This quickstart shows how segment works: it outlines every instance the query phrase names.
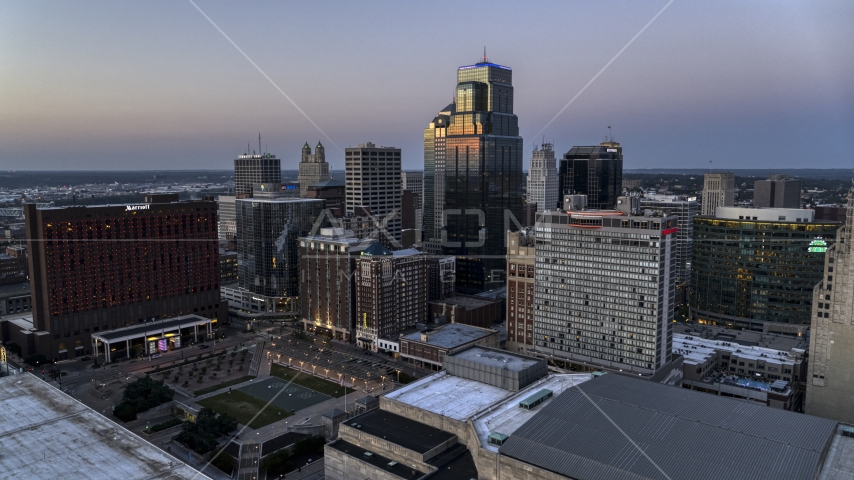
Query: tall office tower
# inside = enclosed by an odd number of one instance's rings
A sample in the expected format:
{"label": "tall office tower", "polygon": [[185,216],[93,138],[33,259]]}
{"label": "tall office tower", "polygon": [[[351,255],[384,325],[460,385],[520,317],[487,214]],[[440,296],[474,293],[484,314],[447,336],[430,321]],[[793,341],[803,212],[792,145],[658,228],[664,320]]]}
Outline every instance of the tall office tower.
{"label": "tall office tower", "polygon": [[506,349],[513,351],[524,352],[534,347],[534,291],[535,269],[535,235],[533,227],[516,232],[508,232],[507,261],[506,318],[507,336]]}
{"label": "tall office tower", "polygon": [[802,180],[790,177],[789,175],[777,174],[773,174],[766,180],[759,180],[754,183],[754,206],[761,208],[777,208],[798,209],[801,205]]}
{"label": "tall office tower", "polygon": [[640,200],[640,207],[645,210],[651,210],[662,216],[676,216],[678,220],[677,245],[677,261],[676,265],[677,277],[677,283],[682,284],[690,281],[690,271],[693,242],[693,220],[699,213],[699,205],[696,201],[677,196],[653,195],[648,195]]}
{"label": "tall office tower", "polygon": [[416,195],[415,214],[415,229],[420,231],[423,230],[423,215],[424,193],[424,174],[420,171],[404,171],[402,174],[402,190],[408,190],[412,192]]}
{"label": "tall office tower", "polygon": [[226,321],[228,305],[220,299],[219,247],[217,243],[217,204],[211,200],[177,202],[177,195],[146,197],[146,203],[134,205],[81,206],[40,209],[34,204],[25,204],[25,212],[35,334],[31,339],[35,350],[51,359],[62,360],[92,354],[93,334],[153,320],[193,313],[207,318]]}
{"label": "tall office tower", "polygon": [[564,358],[569,362],[627,371],[649,376],[671,361],[673,319],[675,298],[677,218],[629,216],[616,211],[579,211],[570,213],[546,212],[538,214],[536,237],[534,312],[534,348],[538,352]]}
{"label": "tall office tower", "polygon": [[622,149],[619,143],[611,141],[603,142],[598,146],[573,146],[560,161],[559,174],[559,197],[558,201],[562,201],[563,195],[587,195],[588,208],[593,209],[615,209],[617,198],[622,194],[622,178],[623,162]]}
{"label": "tall office tower", "polygon": [[345,199],[345,183],[343,179],[331,179],[308,186],[304,198],[312,198],[323,199],[326,201],[325,208],[329,210],[332,215],[336,217],[344,215]]}
{"label": "tall office tower", "polygon": [[[849,190],[847,215],[844,225],[837,231],[835,244],[826,249],[823,277],[813,291],[811,327],[805,413],[827,418],[850,424],[854,423],[854,372],[854,281],[854,260],[851,243],[854,239],[854,186]],[[819,252],[827,248],[817,243],[809,249]]]}
{"label": "tall office tower", "polygon": [[539,147],[534,147],[527,179],[527,202],[537,204],[537,211],[553,210],[559,207],[559,181],[553,147],[552,143],[545,143]]}
{"label": "tall office tower", "polygon": [[345,148],[346,213],[356,214],[360,208],[367,210],[374,219],[375,227],[379,229],[380,241],[390,240],[393,247],[401,241],[401,196],[401,150],[393,147],[377,147],[369,141],[354,148]]}
{"label": "tall office tower", "polygon": [[452,256],[429,255],[427,260],[429,281],[428,290],[428,298],[430,301],[441,300],[451,297],[455,295],[456,258]]}
{"label": "tall office tower", "polygon": [[359,347],[377,351],[379,339],[397,339],[401,332],[427,320],[428,274],[426,253],[411,249],[398,250],[394,252],[388,250],[379,243],[374,243],[361,252],[356,262],[356,340]]}
{"label": "tall office tower", "polygon": [[220,240],[227,242],[231,242],[235,241],[237,231],[236,222],[235,203],[236,197],[228,195],[221,195],[217,197],[218,215],[218,236]]}
{"label": "tall office tower", "polygon": [[522,219],[523,187],[522,159],[523,141],[519,135],[518,118],[513,112],[512,69],[492,63],[485,58],[475,65],[458,67],[455,112],[451,114],[445,142],[445,149],[443,227],[444,253],[457,256],[457,291],[461,293],[475,293],[504,284],[505,232]]}
{"label": "tall office tower", "polygon": [[329,166],[325,159],[325,149],[319,141],[315,149],[313,155],[307,141],[302,148],[298,179],[300,191],[299,196],[305,198],[307,190],[311,186],[326,181],[330,179]]}
{"label": "tall office tower", "polygon": [[263,155],[253,154],[248,154],[240,155],[234,160],[235,176],[235,196],[238,198],[246,198],[252,196],[252,188],[254,184],[273,183],[281,183],[281,165],[280,160],[274,155],[268,153]]}
{"label": "tall office tower", "polygon": [[451,117],[456,112],[456,103],[451,103],[442,110],[438,114],[424,131],[423,213],[422,218],[424,234],[424,239],[434,246],[438,246],[441,242],[445,196],[446,139]]}
{"label": "tall office tower", "polygon": [[706,216],[716,216],[716,207],[730,207],[734,206],[735,177],[733,173],[728,172],[726,173],[712,173],[704,174],[704,186],[702,194],[701,215]]}
{"label": "tall office tower", "polygon": [[264,310],[269,313],[299,314],[300,287],[298,238],[312,231],[324,207],[324,201],[312,199],[280,198],[254,199],[238,199],[236,203],[238,236],[237,245],[239,268],[239,288],[262,299],[265,305]]}
{"label": "tall office tower", "polygon": [[300,238],[301,302],[301,321],[304,330],[328,335],[337,339],[350,342],[354,342],[354,329],[356,317],[355,302],[355,273],[356,259],[364,249],[370,245],[355,238],[353,232],[337,228],[321,228],[318,234]]}
{"label": "tall office tower", "polygon": [[814,287],[822,280],[825,253],[822,245],[832,242],[841,224],[834,222],[819,222],[814,220],[814,211],[804,209],[765,209],[730,207],[717,207],[717,216],[699,216],[694,219],[694,239],[692,255],[690,289],[690,319],[694,321],[744,329],[794,335],[803,335],[809,326]]}

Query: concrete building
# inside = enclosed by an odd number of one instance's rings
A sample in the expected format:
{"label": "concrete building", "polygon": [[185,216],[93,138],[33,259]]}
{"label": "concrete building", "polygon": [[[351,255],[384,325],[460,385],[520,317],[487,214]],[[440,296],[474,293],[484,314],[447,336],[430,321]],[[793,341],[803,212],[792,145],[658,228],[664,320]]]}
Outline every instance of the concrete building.
{"label": "concrete building", "polygon": [[554,356],[584,367],[619,369],[649,376],[671,362],[672,324],[674,318],[678,217],[651,217],[627,215],[621,211],[549,212],[539,213],[536,230],[534,305],[534,352]]}
{"label": "concrete building", "polygon": [[559,207],[560,200],[558,174],[554,153],[553,144],[544,142],[541,146],[534,148],[530,162],[530,166],[527,177],[527,202],[537,204],[537,211],[552,210]]}
{"label": "concrete building", "polygon": [[27,251],[25,246],[16,245],[6,247],[5,253],[0,253],[0,284],[19,281],[25,281],[28,275],[28,268]]}
{"label": "concrete building", "polygon": [[690,281],[690,270],[693,245],[693,218],[699,214],[699,204],[695,201],[689,200],[684,197],[659,195],[647,195],[640,200],[640,207],[644,210],[650,210],[661,216],[676,216],[678,220],[677,245],[677,284],[684,284]]}
{"label": "concrete building", "polygon": [[704,185],[702,194],[701,211],[701,215],[708,216],[714,216],[718,207],[730,207],[734,205],[735,177],[733,173],[729,172],[725,173],[710,173],[704,174]]}
{"label": "concrete building", "polygon": [[296,317],[300,315],[299,299],[300,291],[300,281],[299,238],[306,235],[316,227],[324,206],[322,200],[291,198],[279,198],[259,199],[237,199],[237,223],[239,235],[237,240],[239,269],[239,288],[255,297],[260,297],[261,303],[267,306],[263,313],[272,318]]}
{"label": "concrete building", "polygon": [[801,202],[802,180],[793,178],[788,175],[775,174],[769,176],[768,180],[759,180],[754,183],[754,206],[760,208],[775,208],[798,209],[801,207]]}
{"label": "concrete building", "polygon": [[428,307],[428,320],[434,324],[455,323],[469,325],[485,328],[490,328],[503,320],[503,310],[501,304],[502,300],[498,300],[477,296],[457,295],[440,300],[430,301]]}
{"label": "concrete building", "polygon": [[441,369],[445,357],[472,346],[477,345],[493,348],[500,348],[499,331],[461,324],[448,324],[436,328],[405,335],[399,338],[400,350],[400,357],[405,361],[426,368],[437,370]]}
{"label": "concrete building", "polygon": [[[560,161],[559,174],[559,197],[556,201],[560,202],[564,195],[586,195],[589,209],[616,209],[617,198],[622,194],[622,178],[623,162],[622,149],[619,143],[611,141],[606,141],[597,146],[573,146]],[[557,204],[553,207],[537,210],[550,210],[562,206]]]}
{"label": "concrete building", "polygon": [[255,184],[251,187],[253,192],[252,197],[261,199],[280,198],[300,198],[300,185],[296,182],[288,182],[286,183],[267,183]]}
{"label": "concrete building", "polygon": [[431,255],[427,256],[428,272],[428,300],[432,301],[445,299],[454,295],[456,266],[456,258],[452,256]]}
{"label": "concrete building", "polygon": [[307,141],[302,148],[298,179],[299,187],[299,196],[305,198],[309,187],[325,181],[330,180],[329,165],[325,159],[325,149],[319,141],[313,154]]}
{"label": "concrete building", "polygon": [[369,212],[379,227],[379,234],[388,239],[395,248],[400,248],[402,219],[401,218],[401,201],[402,197],[401,180],[401,150],[393,147],[378,147],[368,141],[356,147],[345,149],[346,214],[357,214],[357,210],[361,208]]}
{"label": "concrete building", "polygon": [[0,469],[5,477],[20,479],[74,478],[79,479],[117,478],[128,480],[140,480],[144,479],[205,480],[209,478],[172,455],[150,443],[134,433],[33,375],[26,374],[0,377],[0,427],[4,440],[4,453],[0,458]]}
{"label": "concrete building", "polygon": [[847,209],[845,206],[831,205],[816,205],[813,209],[815,212],[815,220],[820,221],[833,221],[843,223],[845,222]]}
{"label": "concrete building", "polygon": [[323,334],[341,340],[353,342],[355,338],[356,304],[356,259],[370,244],[357,239],[351,231],[334,228],[321,228],[318,234],[300,238],[300,267],[301,275],[300,292],[302,314],[300,320],[304,330]]}
{"label": "concrete building", "polygon": [[534,307],[535,251],[535,235],[533,229],[526,229],[519,232],[508,232],[507,255],[507,278],[506,319],[507,337],[506,348],[511,351],[525,352],[534,346]]}
{"label": "concrete building", "polygon": [[835,241],[826,251],[821,279],[814,288],[812,299],[809,373],[807,381],[806,413],[832,419],[850,424],[854,424],[854,376],[854,261],[851,244],[854,238],[854,186],[849,190],[846,222],[837,232]]}
{"label": "concrete building", "polygon": [[345,182],[342,180],[331,179],[319,183],[307,186],[306,192],[303,197],[313,199],[321,199],[325,200],[325,208],[330,211],[331,215],[338,218],[344,214],[345,206]]}
{"label": "concrete building", "polygon": [[25,204],[33,311],[33,331],[28,333],[36,351],[52,359],[63,360],[92,354],[92,334],[187,314],[198,314],[215,322],[227,320],[227,304],[221,302],[219,256],[217,232],[217,204],[212,201],[166,201],[173,199],[151,195],[144,204],[39,208],[34,204]]}
{"label": "concrete building", "polygon": [[238,252],[224,248],[220,248],[219,252],[220,264],[220,272],[221,284],[226,284],[233,283],[238,281]]}
{"label": "concrete building", "polygon": [[402,190],[407,190],[414,193],[416,197],[414,208],[415,210],[415,226],[413,228],[419,231],[423,230],[424,181],[423,171],[402,171],[402,182],[401,186]]}
{"label": "concrete building", "polygon": [[356,260],[355,271],[356,297],[356,343],[361,348],[377,351],[379,338],[396,338],[404,331],[424,322],[427,317],[427,293],[428,273],[426,255],[418,250],[410,249],[390,251],[377,242],[362,250]]}
{"label": "concrete building", "polygon": [[221,241],[230,242],[236,242],[237,226],[235,204],[236,196],[221,195],[217,197],[218,217],[218,236]]}
{"label": "concrete building", "polygon": [[240,155],[234,160],[235,178],[235,196],[238,198],[247,198],[252,196],[252,186],[256,184],[273,183],[281,183],[281,164],[279,159],[274,155],[268,154],[248,154]]}
{"label": "concrete building", "polygon": [[522,208],[522,216],[521,220],[524,227],[533,227],[535,223],[536,219],[536,213],[539,207],[537,203],[525,202]]}
{"label": "concrete building", "polygon": [[4,284],[0,285],[0,316],[30,312],[32,308],[31,295],[31,287],[28,281]]}
{"label": "concrete building", "polygon": [[809,326],[813,303],[813,290],[822,278],[826,246],[832,244],[840,224],[833,222],[815,222],[812,210],[717,207],[717,217],[699,216],[694,219],[694,239],[690,287],[690,319],[697,322],[760,331],[804,335]]}

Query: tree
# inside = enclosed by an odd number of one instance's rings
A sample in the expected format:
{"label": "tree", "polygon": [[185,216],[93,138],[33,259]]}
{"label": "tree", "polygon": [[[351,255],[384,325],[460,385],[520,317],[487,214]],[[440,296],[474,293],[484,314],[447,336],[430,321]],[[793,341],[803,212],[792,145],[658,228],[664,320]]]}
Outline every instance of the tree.
{"label": "tree", "polygon": [[294,469],[290,460],[290,456],[286,450],[280,450],[265,457],[261,463],[261,469],[266,471],[268,478],[274,477],[285,474]]}
{"label": "tree", "polygon": [[36,366],[43,365],[51,363],[45,355],[41,354],[31,354],[23,361],[29,365],[34,367]]}
{"label": "tree", "polygon": [[114,416],[125,422],[133,421],[137,418],[136,411],[133,405],[125,402],[121,402],[115,407],[113,411]]}
{"label": "tree", "polygon": [[178,441],[187,445],[188,447],[201,454],[206,453],[216,448],[218,438],[236,429],[237,425],[237,420],[226,414],[219,414],[208,408],[202,408],[196,418],[196,422],[190,422],[185,424],[183,430],[179,435],[175,437]]}
{"label": "tree", "polygon": [[127,385],[123,395],[123,401],[131,404],[135,407],[137,412],[142,412],[172,400],[174,396],[174,391],[164,384],[163,380],[154,380],[149,376],[145,376],[134,382]]}

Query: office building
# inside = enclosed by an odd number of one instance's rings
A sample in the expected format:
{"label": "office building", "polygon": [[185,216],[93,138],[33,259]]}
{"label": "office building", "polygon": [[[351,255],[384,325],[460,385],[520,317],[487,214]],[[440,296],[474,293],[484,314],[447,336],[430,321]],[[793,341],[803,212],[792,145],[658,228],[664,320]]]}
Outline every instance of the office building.
{"label": "office building", "polygon": [[404,171],[402,174],[402,190],[406,190],[410,191],[416,196],[415,207],[415,226],[413,228],[420,231],[423,230],[424,180],[424,174],[420,171]]}
{"label": "office building", "polygon": [[513,351],[525,352],[534,346],[534,291],[535,269],[535,235],[533,227],[516,232],[508,232],[507,253],[507,277],[506,320],[507,338],[506,349]]}
{"label": "office building", "polygon": [[812,291],[822,278],[824,262],[824,246],[832,244],[839,223],[814,221],[812,210],[784,209],[763,209],[732,207],[717,207],[718,217],[699,216],[694,219],[694,240],[691,268],[690,295],[690,317],[692,321],[752,330],[803,335],[809,326],[812,307]]}
{"label": "office building", "polygon": [[704,185],[702,194],[701,211],[701,215],[708,216],[715,216],[717,207],[734,207],[735,181],[734,173],[728,172],[726,173],[710,173],[704,174]]}
{"label": "office building", "polygon": [[831,205],[817,205],[812,208],[815,212],[815,220],[820,221],[833,221],[843,223],[846,221],[847,209],[845,206]]}
{"label": "office building", "polygon": [[427,261],[428,267],[428,298],[430,301],[437,300],[441,300],[455,295],[456,258],[452,256],[432,255],[428,255]]}
{"label": "office building", "polygon": [[450,323],[445,325],[419,332],[414,332],[401,336],[399,340],[400,348],[400,356],[402,360],[420,367],[441,370],[447,356],[451,355],[474,346],[488,347],[494,349],[499,349],[500,339],[498,330],[491,329],[458,323]]}
{"label": "office building", "polygon": [[801,207],[801,199],[802,183],[801,179],[792,178],[788,175],[775,174],[769,176],[768,180],[759,180],[754,183],[754,206],[758,208],[776,208],[797,209]]}
{"label": "office building", "polygon": [[[806,413],[854,425],[854,410],[850,407],[854,401],[854,282],[854,261],[851,244],[854,239],[854,210],[854,186],[848,193],[848,214],[843,227],[838,230],[835,242],[828,247],[825,254],[814,253],[825,256],[822,277],[813,291],[810,342],[810,358],[806,397]],[[815,249],[822,250],[823,246],[817,245]]]}
{"label": "office building", "polygon": [[559,181],[553,147],[552,143],[544,143],[540,146],[534,148],[530,162],[530,166],[527,178],[527,203],[537,204],[537,211],[554,210],[560,206]]}
{"label": "office building", "polygon": [[301,294],[301,323],[304,330],[324,335],[344,341],[354,342],[354,332],[356,316],[356,281],[355,277],[356,259],[372,242],[361,242],[352,232],[338,228],[321,228],[319,234],[309,235],[299,239],[300,248]]}
{"label": "office building", "polygon": [[424,232],[424,239],[433,243],[440,243],[443,223],[445,196],[446,139],[452,115],[456,112],[456,104],[453,102],[442,109],[424,131],[424,161],[423,184],[423,206],[422,225]]}
{"label": "office building", "polygon": [[[12,315],[30,312],[32,307],[30,283],[26,281],[4,284],[0,284],[0,316]],[[2,338],[8,337],[3,333]]]}
{"label": "office building", "polygon": [[220,240],[227,242],[236,242],[237,226],[235,208],[235,204],[236,196],[221,195],[217,197],[218,215],[218,236]]}
{"label": "office building", "polygon": [[374,243],[361,252],[356,261],[355,273],[356,283],[356,343],[361,348],[377,351],[379,338],[397,338],[401,332],[426,321],[427,315],[427,295],[428,275],[426,255],[418,250],[410,249],[399,250],[392,252],[378,243]]}
{"label": "office building", "polygon": [[237,262],[238,255],[236,251],[223,248],[219,248],[220,268],[220,272],[221,284],[227,284],[237,282],[238,278],[238,260]]}
{"label": "office building", "polygon": [[25,204],[25,212],[32,292],[33,328],[29,339],[36,351],[52,359],[63,360],[92,354],[92,334],[185,314],[196,314],[214,321],[227,320],[227,306],[220,299],[220,273],[217,234],[217,203],[208,200],[176,202],[170,197],[150,195],[144,204],[39,208],[34,204]]}
{"label": "office building", "polygon": [[538,209],[538,205],[535,203],[523,202],[523,206],[522,227],[534,227],[536,220],[536,213]]}
{"label": "office building", "polygon": [[677,284],[683,284],[690,281],[690,269],[693,244],[693,218],[699,214],[699,205],[696,201],[677,196],[653,195],[647,195],[640,200],[640,207],[644,210],[650,210],[661,216],[674,216],[678,217],[677,248]]}
{"label": "office building", "polygon": [[522,218],[523,184],[523,142],[519,134],[518,119],[513,110],[512,69],[492,63],[484,57],[480,63],[458,67],[455,110],[451,115],[444,144],[445,154],[445,175],[442,237],[444,253],[457,256],[457,290],[461,293],[478,293],[504,284],[505,232]]}
{"label": "office building", "polygon": [[345,206],[345,182],[342,180],[331,179],[319,183],[308,186],[304,196],[306,198],[326,200],[325,207],[333,217],[339,217],[344,214]]}
{"label": "office building", "polygon": [[402,230],[414,230],[416,227],[416,213],[417,195],[413,192],[405,189],[402,191],[401,208],[401,214]]}
{"label": "office building", "polygon": [[617,199],[622,194],[622,177],[623,163],[622,148],[618,142],[606,141],[597,146],[574,146],[564,155],[560,162],[559,173],[559,202],[566,195],[586,195],[589,209],[606,210],[615,208]]}
{"label": "office building", "polygon": [[281,165],[280,160],[274,155],[268,153],[263,155],[255,154],[248,154],[240,155],[234,160],[235,178],[235,196],[238,198],[247,198],[252,196],[252,188],[254,184],[275,183],[281,183]]}
{"label": "office building", "polygon": [[378,147],[369,142],[354,148],[345,149],[346,214],[356,214],[359,208],[366,210],[373,217],[380,236],[397,248],[401,239],[401,201],[402,197],[401,186],[401,150],[393,147]]}
{"label": "office building", "polygon": [[646,217],[627,215],[621,211],[539,212],[536,230],[534,306],[534,348],[537,352],[566,359],[573,364],[626,371],[649,376],[670,363],[676,274],[677,217]]}
{"label": "office building", "polygon": [[256,184],[252,186],[253,198],[269,199],[272,198],[300,198],[300,193],[299,184],[296,182],[291,182],[283,183],[273,182],[271,183],[266,183]]}
{"label": "office building", "polygon": [[325,156],[325,149],[319,141],[313,154],[307,141],[302,148],[298,179],[299,187],[299,197],[305,197],[309,187],[325,181],[330,180],[329,165],[326,161]]}
{"label": "office building", "polygon": [[468,325],[484,328],[491,328],[504,321],[503,299],[479,296],[464,295],[460,294],[441,300],[430,301],[428,307],[428,322],[437,325],[449,323]]}
{"label": "office building", "polygon": [[261,297],[265,303],[263,313],[299,315],[300,276],[299,247],[298,238],[309,234],[317,225],[324,207],[323,200],[290,198],[280,198],[258,199],[254,198],[236,200],[238,236],[237,246],[239,267],[239,288],[253,297]]}

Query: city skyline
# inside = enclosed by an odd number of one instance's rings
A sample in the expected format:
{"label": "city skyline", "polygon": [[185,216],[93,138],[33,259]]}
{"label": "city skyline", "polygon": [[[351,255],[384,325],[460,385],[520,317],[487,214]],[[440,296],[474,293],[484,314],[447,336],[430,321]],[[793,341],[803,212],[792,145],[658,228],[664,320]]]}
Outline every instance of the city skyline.
{"label": "city skyline", "polygon": [[[798,3],[702,5],[663,1],[645,4],[614,2],[591,5],[544,3],[525,10],[509,3],[482,11],[474,6],[460,6],[453,16],[479,15],[468,40],[437,42],[436,26],[448,23],[447,12],[419,5],[378,4],[327,9],[320,5],[255,5],[247,9],[206,3],[123,5],[93,2],[72,6],[8,2],[0,7],[0,62],[10,67],[0,70],[0,103],[6,113],[0,121],[0,169],[18,168],[20,159],[28,156],[27,169],[225,169],[261,131],[263,148],[281,157],[283,169],[297,169],[302,144],[323,141],[332,170],[343,168],[343,149],[368,140],[401,148],[404,170],[422,169],[424,118],[452,100],[452,69],[477,61],[485,44],[490,59],[515,69],[516,107],[525,150],[544,140],[554,142],[558,157],[575,145],[599,143],[612,125],[615,139],[626,148],[626,168],[727,167],[746,165],[758,168],[807,168],[816,145],[824,145],[823,167],[849,168],[854,139],[850,134],[854,97],[846,87],[854,80],[854,47],[845,37],[854,6],[842,2],[808,5]],[[301,114],[201,13],[208,16],[301,110]],[[577,99],[550,124],[551,119],[577,95]],[[39,36],[27,34],[32,25],[39,25]],[[606,18],[608,35],[601,35],[602,19]],[[266,35],[259,18],[272,25]],[[683,149],[663,146],[687,144]]]}

